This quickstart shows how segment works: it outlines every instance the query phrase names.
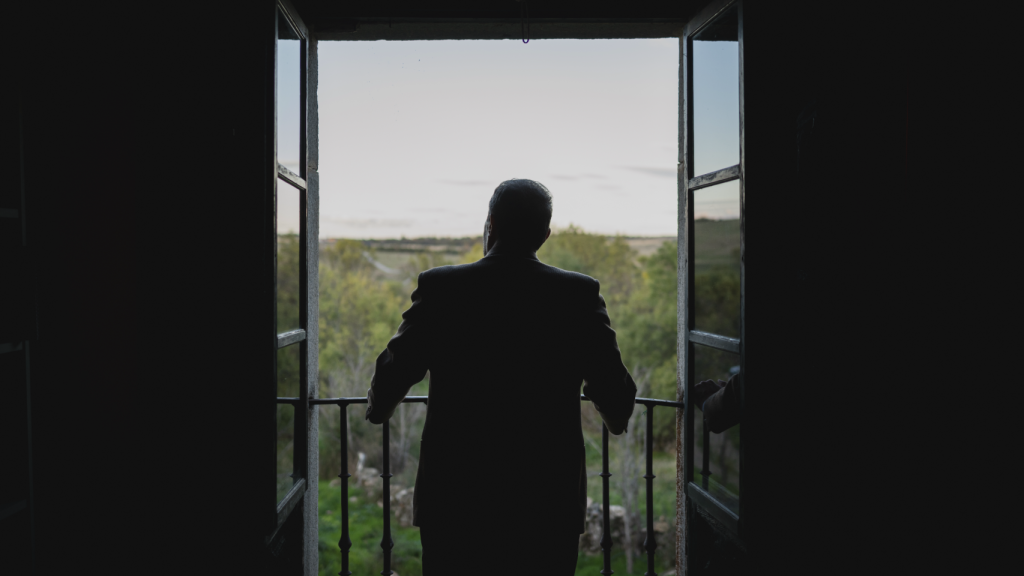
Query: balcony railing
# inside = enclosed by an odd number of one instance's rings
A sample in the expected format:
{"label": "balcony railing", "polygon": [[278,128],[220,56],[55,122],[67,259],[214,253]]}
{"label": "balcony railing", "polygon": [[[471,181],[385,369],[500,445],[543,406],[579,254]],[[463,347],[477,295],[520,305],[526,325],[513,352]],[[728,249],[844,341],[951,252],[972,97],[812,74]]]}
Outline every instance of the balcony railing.
{"label": "balcony railing", "polygon": [[[645,443],[646,471],[646,516],[647,530],[644,545],[648,559],[648,568],[644,576],[656,576],[654,564],[657,545],[655,537],[653,491],[653,410],[656,405],[684,409],[683,402],[646,398],[636,398],[635,403],[647,407]],[[383,534],[381,544],[384,565],[381,574],[386,576],[391,574],[391,551],[394,545],[391,535],[390,524],[390,460],[389,448],[390,442],[389,421],[382,425],[382,443],[383,459],[381,476],[383,480],[382,502],[383,506]],[[609,431],[602,424],[602,471],[603,521],[601,545],[604,566],[600,573],[607,576],[613,574],[611,566],[612,543],[610,525],[609,462]],[[347,440],[340,442],[341,468],[339,476],[341,480],[341,537],[338,544],[340,550],[342,566],[338,576],[349,576],[349,554],[352,544],[349,534],[348,480],[351,476],[348,470],[348,447]],[[344,398],[317,398],[308,400],[310,406],[323,405],[339,405],[341,431],[347,431],[347,405],[367,403],[367,397],[348,397]],[[427,403],[428,396],[409,396],[401,401],[407,403]],[[303,401],[299,398],[277,398],[277,403],[296,405]],[[580,395],[581,400],[589,401],[588,397]]]}

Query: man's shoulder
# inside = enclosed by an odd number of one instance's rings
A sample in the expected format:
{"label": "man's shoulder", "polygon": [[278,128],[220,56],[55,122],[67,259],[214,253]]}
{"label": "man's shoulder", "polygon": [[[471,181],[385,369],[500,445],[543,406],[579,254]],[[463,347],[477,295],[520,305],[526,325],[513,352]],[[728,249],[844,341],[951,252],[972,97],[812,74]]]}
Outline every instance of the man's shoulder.
{"label": "man's shoulder", "polygon": [[461,276],[471,275],[478,262],[468,264],[448,265],[431,268],[420,273],[419,280],[420,286],[425,280],[432,284],[456,279]]}
{"label": "man's shoulder", "polygon": [[[561,269],[536,260],[528,260],[516,263],[514,273],[522,279],[529,278],[557,285],[574,292],[599,292],[600,285],[599,281],[585,274]],[[426,284],[433,286],[464,282],[476,278],[487,276],[504,267],[508,263],[492,258],[485,258],[476,262],[467,264],[441,266],[424,271],[419,275],[419,286]]]}
{"label": "man's shoulder", "polygon": [[545,273],[560,282],[582,291],[599,291],[599,281],[592,277],[578,272],[566,270],[542,263],[540,263],[543,268]]}

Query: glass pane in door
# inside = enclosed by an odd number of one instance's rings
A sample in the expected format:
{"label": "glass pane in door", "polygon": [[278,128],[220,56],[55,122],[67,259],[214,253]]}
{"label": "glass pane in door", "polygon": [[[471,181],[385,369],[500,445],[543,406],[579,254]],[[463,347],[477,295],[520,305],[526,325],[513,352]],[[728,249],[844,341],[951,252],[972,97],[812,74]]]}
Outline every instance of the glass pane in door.
{"label": "glass pane in door", "polygon": [[[293,484],[292,478],[294,455],[294,448],[295,406],[287,404],[277,404],[277,500],[281,501]],[[300,390],[300,357],[301,345],[297,343],[277,350],[277,397],[298,397]]]}
{"label": "glass pane in door", "polygon": [[277,333],[300,328],[300,312],[301,238],[300,234],[301,196],[302,192],[281,179],[277,179]]}
{"label": "glass pane in door", "polygon": [[741,255],[740,204],[739,181],[733,181],[694,191],[694,293],[695,313],[694,326],[698,330],[735,338],[740,337],[740,261]]}
{"label": "glass pane in door", "polygon": [[737,9],[734,5],[692,37],[693,142],[694,170],[692,176],[698,176],[731,166],[739,164],[739,79],[738,24]]}
{"label": "glass pane in door", "polygon": [[[740,424],[733,426],[720,433],[710,433],[708,439],[708,470],[710,474],[705,481],[703,471],[704,435],[704,421],[702,407],[698,406],[695,410],[694,476],[693,481],[705,487],[708,492],[729,509],[738,514],[739,510],[740,436]],[[694,344],[694,370],[696,382],[711,380],[722,383],[726,383],[740,372],[739,359],[738,355]],[[740,384],[735,380],[733,386]]]}
{"label": "glass pane in door", "polygon": [[277,100],[276,114],[277,118],[277,161],[296,174],[303,175],[300,170],[301,150],[300,142],[301,100],[301,43],[299,37],[282,13],[278,11],[278,26],[276,84]]}

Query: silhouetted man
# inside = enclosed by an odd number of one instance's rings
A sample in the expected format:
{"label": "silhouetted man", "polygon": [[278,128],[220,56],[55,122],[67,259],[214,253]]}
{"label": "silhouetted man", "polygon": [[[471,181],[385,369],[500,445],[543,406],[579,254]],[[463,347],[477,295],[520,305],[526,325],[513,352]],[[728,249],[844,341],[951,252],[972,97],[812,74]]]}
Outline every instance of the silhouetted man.
{"label": "silhouetted man", "polygon": [[580,384],[612,434],[623,434],[633,410],[636,386],[622,362],[597,279],[542,264],[535,254],[550,234],[552,196],[543,184],[518,178],[500,184],[492,195],[484,235],[485,257],[473,264],[439,267],[422,273],[398,331],[378,358],[368,398],[367,420],[384,423],[410,388],[430,372],[429,397],[414,495],[414,524],[421,529],[424,576],[471,574],[517,574],[571,575],[575,569],[579,536],[584,530],[586,499],[585,451],[581,425]]}

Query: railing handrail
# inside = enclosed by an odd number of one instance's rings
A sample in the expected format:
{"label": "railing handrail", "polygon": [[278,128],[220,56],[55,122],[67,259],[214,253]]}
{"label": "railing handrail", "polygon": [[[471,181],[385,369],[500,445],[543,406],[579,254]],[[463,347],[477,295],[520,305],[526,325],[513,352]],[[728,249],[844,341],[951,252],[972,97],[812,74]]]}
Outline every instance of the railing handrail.
{"label": "railing handrail", "polygon": [[[645,441],[646,473],[643,477],[646,481],[647,521],[647,534],[643,545],[648,557],[648,570],[644,576],[657,576],[654,566],[654,557],[657,546],[654,530],[653,481],[653,407],[664,406],[680,409],[686,408],[683,402],[649,398],[635,398],[635,404],[647,406],[647,415]],[[384,555],[384,568],[381,575],[391,575],[391,552],[394,545],[390,530],[390,481],[389,420],[383,424],[383,469],[381,475],[383,482],[383,495],[382,499],[384,528],[381,545]],[[611,550],[612,546],[610,527],[609,468],[608,428],[602,424],[602,471],[603,519],[601,547],[603,552],[604,566],[600,573],[606,576],[613,574],[611,567]],[[348,569],[350,551],[352,544],[348,529],[348,478],[352,477],[348,470],[348,451],[347,440],[341,443],[341,477],[342,534],[338,544],[342,557],[342,569],[339,576],[348,576],[352,574]],[[306,403],[312,406],[325,405],[340,405],[341,430],[346,431],[347,412],[344,408],[352,404],[366,404],[369,400],[364,397],[314,398],[278,397],[276,403],[297,406]],[[428,396],[406,396],[402,403],[427,403]],[[707,470],[707,449],[705,448],[705,470]],[[581,401],[591,401],[586,396],[580,395]],[[705,444],[707,443],[707,430],[705,426]]]}
{"label": "railing handrail", "polygon": [[[367,403],[367,397],[340,397],[336,398],[308,398],[309,405],[338,405],[361,404]],[[635,398],[635,403],[649,407],[654,406],[665,406],[681,409],[685,407],[683,402],[649,398]],[[405,403],[426,403],[429,397],[425,396],[407,396],[400,402]],[[279,397],[276,399],[278,404],[294,404],[301,403],[303,399],[295,397]],[[583,401],[589,401],[591,400],[582,394],[579,398]]]}

